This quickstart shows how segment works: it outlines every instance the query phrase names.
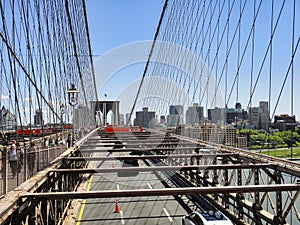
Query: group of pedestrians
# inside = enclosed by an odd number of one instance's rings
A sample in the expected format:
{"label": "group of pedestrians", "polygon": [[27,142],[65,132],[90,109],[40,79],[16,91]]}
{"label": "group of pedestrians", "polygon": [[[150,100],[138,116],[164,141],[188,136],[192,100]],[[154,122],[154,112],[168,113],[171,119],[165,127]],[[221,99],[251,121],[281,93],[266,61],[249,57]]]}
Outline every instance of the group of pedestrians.
{"label": "group of pedestrians", "polygon": [[[13,178],[19,173],[20,173],[22,168],[24,164],[24,160],[25,154],[24,148],[21,147],[20,143],[18,143],[14,140],[8,150],[9,164],[12,172]],[[33,176],[33,174],[35,163],[35,144],[32,142],[27,150],[26,157],[27,155],[27,163],[29,174],[29,176]]]}
{"label": "group of pedestrians", "polygon": [[[14,139],[10,146],[5,147],[5,146],[0,147],[0,156],[2,159],[0,163],[0,169],[2,170],[4,164],[3,159],[5,160],[5,155],[7,151],[7,153],[9,166],[11,170],[13,179],[17,174],[21,172],[21,170],[24,165],[26,162],[29,177],[33,176],[36,162],[36,150],[35,143],[31,142],[29,147],[25,149],[21,146],[21,144],[16,142]],[[67,148],[71,147],[72,145],[72,137],[70,133],[67,137],[66,141]],[[49,146],[49,142],[47,138],[44,138],[42,145],[43,147],[47,147]],[[66,142],[61,141],[62,145]],[[26,161],[25,159],[26,156]]]}

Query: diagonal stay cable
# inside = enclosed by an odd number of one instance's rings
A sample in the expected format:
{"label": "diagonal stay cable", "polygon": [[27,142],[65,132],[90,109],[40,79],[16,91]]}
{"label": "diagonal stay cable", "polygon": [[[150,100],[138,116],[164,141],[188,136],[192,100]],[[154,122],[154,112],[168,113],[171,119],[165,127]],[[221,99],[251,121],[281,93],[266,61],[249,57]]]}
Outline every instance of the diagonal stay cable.
{"label": "diagonal stay cable", "polygon": [[295,55],[296,55],[300,40],[300,37],[299,37],[296,45],[292,55],[291,58],[290,64],[289,65],[283,82],[277,99],[273,112],[271,117],[271,121],[273,119],[281,97],[288,77],[291,70],[292,66],[294,62]]}
{"label": "diagonal stay cable", "polygon": [[85,25],[87,36],[88,42],[89,58],[90,56],[91,69],[93,80],[95,92],[96,101],[98,101],[98,97],[97,90],[95,74],[94,70],[94,66],[92,54],[92,51],[90,37],[88,23],[87,12],[85,0],[82,0],[84,16],[85,21]]}
{"label": "diagonal stay cable", "polygon": [[274,29],[273,30],[271,34],[270,40],[269,42],[263,58],[258,74],[256,79],[252,90],[251,91],[250,99],[248,103],[247,105],[247,109],[248,111],[251,102],[250,100],[251,100],[255,92],[259,79],[261,76],[265,62],[267,58],[268,53],[270,50],[271,45],[277,28],[282,12],[286,1],[285,0],[282,4],[280,9],[279,14],[275,23]]}
{"label": "diagonal stay cable", "polygon": [[76,63],[78,68],[79,75],[84,96],[85,104],[88,105],[87,99],[86,96],[85,85],[84,85],[82,73],[78,56],[76,40],[75,41],[75,36],[74,31],[72,26],[72,22],[70,13],[68,0],[65,0],[66,13],[67,13],[68,22],[71,34],[71,36],[73,44],[74,55],[76,59]]}
{"label": "diagonal stay cable", "polygon": [[132,107],[131,110],[128,121],[127,122],[127,126],[130,123],[134,108],[135,108],[137,101],[138,98],[141,90],[141,88],[143,84],[150,61],[154,48],[160,29],[163,19],[168,3],[168,0],[165,0],[165,2],[163,8],[156,31],[153,42],[152,43],[151,49],[147,60],[144,71],[142,77],[137,93]]}
{"label": "diagonal stay cable", "polygon": [[7,40],[3,33],[0,30],[0,36],[5,44],[6,44],[7,48],[21,68],[33,86],[35,87],[36,91],[37,91],[48,106],[57,118],[61,118],[60,117],[55,111],[51,105],[49,103],[43,94],[38,88],[38,87],[31,77],[30,75],[23,64],[18,57],[15,52],[10,45]]}

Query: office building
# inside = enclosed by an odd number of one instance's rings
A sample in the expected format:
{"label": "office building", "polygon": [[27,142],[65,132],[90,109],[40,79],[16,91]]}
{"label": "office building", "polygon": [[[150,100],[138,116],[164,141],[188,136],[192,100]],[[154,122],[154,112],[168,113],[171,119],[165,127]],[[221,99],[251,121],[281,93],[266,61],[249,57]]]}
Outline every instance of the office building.
{"label": "office building", "polygon": [[37,109],[35,112],[34,119],[34,125],[37,126],[42,126],[44,124],[43,117],[43,113],[41,109]]}
{"label": "office building", "polygon": [[186,112],[186,124],[192,124],[190,125],[200,124],[202,120],[203,122],[204,116],[203,111],[203,107],[198,105],[198,103],[194,103],[193,106],[187,108],[189,109]]}
{"label": "office building", "polygon": [[183,124],[183,105],[171,105],[169,108],[169,115],[167,117],[167,126],[172,127],[177,127],[182,124]]}
{"label": "office building", "polygon": [[268,129],[270,125],[270,118],[269,114],[268,101],[260,101],[259,103],[259,107],[260,123],[260,129],[268,130]]}
{"label": "office building", "polygon": [[235,108],[227,108],[226,111],[226,120],[227,124],[237,124],[237,121],[244,121],[248,119],[247,111],[246,111],[243,109],[242,108],[241,103],[236,103]]}
{"label": "office building", "polygon": [[225,108],[219,108],[217,107],[213,109],[208,109],[208,118],[211,123],[218,124],[222,124],[226,121],[226,117]]}
{"label": "office building", "polygon": [[290,116],[287,114],[282,114],[278,116],[275,116],[273,126],[275,129],[279,129],[279,131],[283,131],[288,130],[294,131],[297,124],[295,114],[294,116]]}
{"label": "office building", "polygon": [[137,126],[141,126],[147,128],[154,128],[155,126],[155,112],[148,111],[148,108],[146,107],[141,111],[137,111],[136,113],[136,117],[134,121],[134,125]]}
{"label": "office building", "polygon": [[252,107],[250,108],[249,109],[249,123],[250,129],[259,129],[260,127],[260,120],[259,111],[259,107]]}
{"label": "office building", "polygon": [[169,114],[172,115],[183,115],[183,105],[171,105],[169,108]]}
{"label": "office building", "polygon": [[1,130],[11,130],[15,129],[16,125],[16,119],[15,115],[10,112],[10,111],[3,106],[0,110],[0,126]]}

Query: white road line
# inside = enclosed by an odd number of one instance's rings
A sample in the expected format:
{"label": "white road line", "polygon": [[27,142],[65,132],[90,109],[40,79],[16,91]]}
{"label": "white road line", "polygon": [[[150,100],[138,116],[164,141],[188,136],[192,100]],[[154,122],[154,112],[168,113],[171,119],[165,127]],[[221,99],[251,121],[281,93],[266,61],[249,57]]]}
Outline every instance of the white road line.
{"label": "white road line", "polygon": [[120,190],[120,187],[118,183],[117,186],[117,190]]}
{"label": "white road line", "polygon": [[150,189],[152,189],[152,187],[150,183],[148,181],[147,184]]}
{"label": "white road line", "polygon": [[124,224],[125,224],[125,223],[123,215],[123,211],[120,211],[121,223]]}
{"label": "white road line", "polygon": [[173,220],[166,208],[163,208],[163,210],[167,216],[170,222],[173,222]]}
{"label": "white road line", "polygon": [[[173,220],[166,208],[163,208],[164,213],[166,214],[170,222],[173,222]],[[148,181],[147,184],[150,189],[152,189],[152,187],[150,183]]]}

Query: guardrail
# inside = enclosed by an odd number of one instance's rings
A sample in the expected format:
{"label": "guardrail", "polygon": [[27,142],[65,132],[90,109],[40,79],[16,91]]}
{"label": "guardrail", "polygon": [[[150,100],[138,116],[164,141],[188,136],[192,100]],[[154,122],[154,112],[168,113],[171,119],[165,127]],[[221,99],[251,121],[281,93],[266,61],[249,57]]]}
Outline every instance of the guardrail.
{"label": "guardrail", "polygon": [[[35,207],[43,207],[39,210],[44,212],[48,215],[49,211],[44,208],[44,203],[32,200],[33,201],[27,201],[23,203],[19,202],[19,197],[27,193],[55,192],[74,191],[76,190],[82,179],[82,175],[79,174],[71,175],[57,174],[50,171],[61,168],[67,169],[70,168],[83,168],[87,165],[85,161],[79,162],[69,162],[63,159],[67,157],[79,157],[81,154],[78,147],[85,142],[86,138],[87,138],[94,134],[98,130],[94,130],[84,138],[75,143],[73,147],[66,149],[65,145],[39,149],[36,153],[35,174],[23,183],[21,183],[29,173],[24,167],[15,179],[11,179],[9,175],[5,181],[9,184],[13,183],[12,190],[1,196],[0,201],[0,224],[20,224],[27,219],[29,225],[31,220],[37,221],[38,218],[35,218]],[[62,219],[67,211],[70,201],[68,200],[62,200],[54,203],[55,207],[55,218],[50,218],[56,221]],[[10,175],[8,165],[8,162],[5,163],[5,171]],[[20,184],[18,187],[16,179],[19,179]],[[38,165],[41,170],[37,171]]]}
{"label": "guardrail", "polygon": [[35,151],[29,152],[27,147],[24,150],[21,157],[19,157],[17,161],[13,163],[9,161],[9,151],[8,147],[4,147],[0,153],[0,195],[3,195],[19,186],[20,184],[24,182],[29,178],[33,176],[46,167],[56,158],[63,153],[66,149],[66,145],[62,144],[57,145],[45,147],[40,146],[36,146]]}

